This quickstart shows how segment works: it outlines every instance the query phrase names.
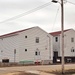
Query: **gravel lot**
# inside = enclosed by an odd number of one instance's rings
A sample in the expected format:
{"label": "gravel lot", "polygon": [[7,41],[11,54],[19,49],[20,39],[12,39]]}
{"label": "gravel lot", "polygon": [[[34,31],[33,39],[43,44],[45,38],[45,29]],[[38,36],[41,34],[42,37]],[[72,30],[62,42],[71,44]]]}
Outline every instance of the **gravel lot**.
{"label": "gravel lot", "polygon": [[[36,65],[36,66],[18,66],[18,67],[3,67],[3,68],[0,68],[0,75],[19,75],[19,73],[23,73],[23,72],[28,73],[28,72],[31,73],[31,72],[35,74],[38,74],[38,75],[54,75],[54,74],[51,74],[49,72],[53,72],[53,71],[60,71],[61,70],[61,65]],[[67,64],[67,65],[65,65],[65,70],[69,70],[69,69],[75,69],[75,64]],[[17,73],[17,74],[14,74],[14,73]],[[74,75],[74,74],[71,74]],[[47,72],[48,72],[48,73]],[[22,74],[23,75],[23,74]],[[25,74],[24,75],[25,75]],[[27,75],[27,74],[26,74]],[[31,75],[31,74],[30,74]]]}

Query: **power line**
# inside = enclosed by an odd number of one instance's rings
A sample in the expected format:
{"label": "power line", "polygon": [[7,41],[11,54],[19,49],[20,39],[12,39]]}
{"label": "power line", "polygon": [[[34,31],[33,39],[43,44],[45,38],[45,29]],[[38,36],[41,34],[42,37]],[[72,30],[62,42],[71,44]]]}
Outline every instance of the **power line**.
{"label": "power line", "polygon": [[50,4],[51,6],[51,2],[49,2],[47,3],[42,5],[33,9],[23,13],[13,17],[0,22],[1,23],[5,23],[5,22],[13,20],[24,16],[32,13],[44,8],[45,7],[49,6]]}
{"label": "power line", "polygon": [[74,5],[75,5],[75,3],[68,1],[67,2]]}
{"label": "power line", "polygon": [[53,31],[53,27],[54,28],[57,17],[60,7],[58,7],[56,14],[53,25],[52,29]]}

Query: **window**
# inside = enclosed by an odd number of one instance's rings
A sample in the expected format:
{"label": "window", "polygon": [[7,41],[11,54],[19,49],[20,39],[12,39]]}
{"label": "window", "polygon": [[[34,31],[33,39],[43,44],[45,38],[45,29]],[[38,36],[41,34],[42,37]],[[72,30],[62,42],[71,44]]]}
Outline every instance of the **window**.
{"label": "window", "polygon": [[72,53],[72,48],[71,51]]}
{"label": "window", "polygon": [[25,52],[27,52],[27,49],[25,49]]}
{"label": "window", "polygon": [[73,51],[74,53],[74,48]]}
{"label": "window", "polygon": [[14,54],[16,54],[16,49],[14,49]]}
{"label": "window", "polygon": [[58,42],[58,37],[55,37],[55,41]]}
{"label": "window", "polygon": [[71,42],[74,42],[74,38],[71,38]]}
{"label": "window", "polygon": [[73,49],[72,47],[71,52],[74,52],[74,48]]}
{"label": "window", "polygon": [[40,55],[40,51],[38,49],[36,52],[35,50],[35,55],[39,56]]}
{"label": "window", "polygon": [[27,36],[24,37],[27,38]]}
{"label": "window", "polygon": [[39,37],[36,37],[36,43],[39,43]]}
{"label": "window", "polygon": [[40,56],[40,52],[38,52],[39,54]]}
{"label": "window", "polygon": [[36,50],[35,55],[38,55],[38,52]]}

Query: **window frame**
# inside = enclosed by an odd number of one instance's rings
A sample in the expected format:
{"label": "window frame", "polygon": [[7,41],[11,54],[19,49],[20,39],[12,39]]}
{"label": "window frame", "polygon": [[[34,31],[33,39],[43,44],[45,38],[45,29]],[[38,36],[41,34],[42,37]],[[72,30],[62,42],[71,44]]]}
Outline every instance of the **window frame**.
{"label": "window frame", "polygon": [[71,52],[75,52],[75,49],[73,48],[72,47]]}
{"label": "window frame", "polygon": [[55,42],[58,42],[58,37],[56,35],[55,40]]}
{"label": "window frame", "polygon": [[35,52],[36,57],[37,56],[40,56],[40,51],[38,49],[37,51],[38,47]]}
{"label": "window frame", "polygon": [[36,51],[35,50],[35,55],[38,56],[38,52]]}
{"label": "window frame", "polygon": [[72,36],[71,41],[72,42],[74,42],[74,38]]}
{"label": "window frame", "polygon": [[36,37],[36,38],[35,42],[38,43],[39,43],[39,37]]}
{"label": "window frame", "polygon": [[27,52],[27,49],[25,49],[25,52]]}
{"label": "window frame", "polygon": [[25,38],[27,38],[27,35],[25,35]]}

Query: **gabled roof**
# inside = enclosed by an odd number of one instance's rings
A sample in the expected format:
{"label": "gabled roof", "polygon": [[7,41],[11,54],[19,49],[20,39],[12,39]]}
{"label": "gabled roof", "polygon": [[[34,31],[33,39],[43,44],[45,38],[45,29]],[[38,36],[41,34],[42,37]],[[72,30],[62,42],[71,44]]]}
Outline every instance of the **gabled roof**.
{"label": "gabled roof", "polygon": [[[61,31],[57,31],[57,32],[48,33],[51,34],[53,36],[57,36],[61,34]],[[65,30],[63,31],[65,32],[71,30],[69,29]]]}
{"label": "gabled roof", "polygon": [[31,29],[36,27],[32,27],[32,28],[25,29],[17,31],[10,33],[3,35],[0,36],[0,39],[13,36],[18,35],[18,33]]}

